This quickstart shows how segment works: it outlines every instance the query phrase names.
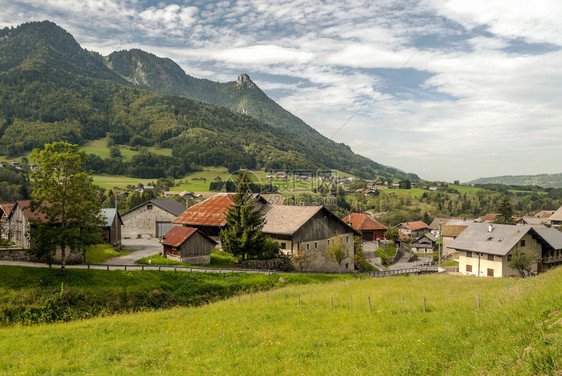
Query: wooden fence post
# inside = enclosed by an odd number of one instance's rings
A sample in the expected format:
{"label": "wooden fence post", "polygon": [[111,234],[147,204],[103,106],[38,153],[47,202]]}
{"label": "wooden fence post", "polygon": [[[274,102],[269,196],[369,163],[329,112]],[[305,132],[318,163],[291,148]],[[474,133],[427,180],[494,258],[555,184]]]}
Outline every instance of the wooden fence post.
{"label": "wooden fence post", "polygon": [[368,297],[368,301],[370,313],[372,313],[371,299],[372,298]]}
{"label": "wooden fence post", "polygon": [[302,305],[301,304],[300,298],[300,294],[298,294],[298,306]]}
{"label": "wooden fence post", "polygon": [[350,293],[350,311],[352,311],[352,296]]}
{"label": "wooden fence post", "polygon": [[477,294],[477,308],[480,309],[480,301],[479,294]]}
{"label": "wooden fence post", "polygon": [[333,309],[334,308],[334,304],[333,297],[331,297],[331,308]]}
{"label": "wooden fence post", "polygon": [[423,311],[426,312],[426,300],[424,296],[423,301]]}

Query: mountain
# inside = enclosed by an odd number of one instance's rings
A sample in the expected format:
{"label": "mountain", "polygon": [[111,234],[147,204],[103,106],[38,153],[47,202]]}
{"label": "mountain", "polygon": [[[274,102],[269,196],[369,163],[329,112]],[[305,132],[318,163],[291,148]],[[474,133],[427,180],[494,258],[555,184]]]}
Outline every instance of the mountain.
{"label": "mountain", "polygon": [[493,184],[516,185],[536,185],[545,188],[562,188],[562,172],[557,174],[549,174],[527,175],[511,175],[481,178],[470,181],[468,184]]}
{"label": "mountain", "polygon": [[255,119],[269,124],[275,127],[286,129],[308,140],[315,141],[333,146],[333,142],[322,135],[299,118],[289,112],[267,96],[250,78],[247,74],[240,75],[235,82],[221,83],[193,77],[187,74],[180,66],[170,59],[158,57],[150,53],[137,49],[114,52],[106,58],[108,67],[138,87],[167,94],[188,97],[227,108],[235,112],[249,115]]}
{"label": "mountain", "polygon": [[[296,118],[269,99],[247,76],[242,76],[238,82],[222,84],[190,77],[169,59],[162,59],[138,50],[123,52],[104,58],[97,53],[82,49],[71,35],[52,22],[34,22],[0,30],[0,154],[15,156],[49,142],[64,140],[79,144],[106,136],[114,143],[134,146],[158,146],[172,148],[172,157],[159,156],[146,152],[127,164],[116,157],[102,161],[91,157],[91,167],[96,171],[143,177],[180,176],[196,166],[219,166],[270,169],[337,169],[368,179],[378,176],[417,179],[416,175],[403,173],[353,153],[348,146],[330,141],[305,124],[287,122]],[[229,110],[229,103],[275,109],[261,113],[274,113],[286,120],[272,124]],[[198,93],[198,100],[190,99],[186,88]],[[202,102],[214,98],[217,105]],[[157,86],[155,77],[161,77],[161,85]],[[170,94],[159,93],[166,89]]]}

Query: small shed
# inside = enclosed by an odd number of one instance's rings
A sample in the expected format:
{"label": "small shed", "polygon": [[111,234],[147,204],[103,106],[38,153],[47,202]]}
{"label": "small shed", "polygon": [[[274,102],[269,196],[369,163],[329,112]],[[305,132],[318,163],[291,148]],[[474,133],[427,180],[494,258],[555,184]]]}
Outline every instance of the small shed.
{"label": "small shed", "polygon": [[121,246],[121,227],[123,224],[121,217],[116,208],[102,208],[100,214],[100,215],[104,222],[103,224],[102,237],[103,241],[113,246],[114,248],[119,249]]}
{"label": "small shed", "polygon": [[162,255],[169,259],[185,263],[196,264],[210,264],[210,255],[212,251],[218,243],[195,228],[180,226],[175,226],[165,234],[160,241],[163,246]]}

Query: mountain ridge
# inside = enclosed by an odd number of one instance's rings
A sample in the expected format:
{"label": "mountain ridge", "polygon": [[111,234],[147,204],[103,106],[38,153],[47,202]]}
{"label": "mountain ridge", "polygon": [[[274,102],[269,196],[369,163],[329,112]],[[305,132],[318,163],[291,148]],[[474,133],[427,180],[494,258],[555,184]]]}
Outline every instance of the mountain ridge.
{"label": "mountain ridge", "polygon": [[506,175],[480,178],[467,182],[467,184],[493,184],[516,185],[537,185],[546,188],[562,188],[562,173],[557,173],[555,174],[545,174],[523,175]]}
{"label": "mountain ridge", "polygon": [[[154,156],[146,153],[128,165],[116,159],[94,161],[103,171],[113,173],[153,171],[153,175],[171,174],[177,177],[194,165],[281,169],[338,169],[363,178],[387,177],[417,179],[417,175],[400,172],[353,153],[347,145],[339,144],[327,139],[307,125],[293,131],[283,124],[272,125],[221,106],[177,95],[165,94],[138,86],[144,82],[154,86],[143,69],[137,70],[123,56],[128,57],[126,53],[103,58],[100,54],[82,49],[70,34],[50,21],[26,23],[15,28],[0,29],[0,154],[17,155],[49,142],[64,140],[79,144],[107,136],[115,143],[133,146],[159,146],[172,148],[172,157]],[[215,87],[216,101],[239,104],[243,98],[254,95],[267,97],[248,76],[240,75],[239,80],[223,84],[190,77],[170,59],[159,58],[142,51],[131,54],[130,60],[137,54],[154,59],[153,70],[164,72],[162,77],[169,77],[164,88],[175,82],[174,75],[181,79],[178,89],[185,91],[186,85],[196,92],[197,85]],[[272,106],[294,116],[279,106]],[[299,132],[307,133],[310,138],[301,136]],[[149,61],[143,59],[142,64],[149,65]],[[241,91],[245,96],[234,96]],[[224,91],[235,98],[225,96]]]}

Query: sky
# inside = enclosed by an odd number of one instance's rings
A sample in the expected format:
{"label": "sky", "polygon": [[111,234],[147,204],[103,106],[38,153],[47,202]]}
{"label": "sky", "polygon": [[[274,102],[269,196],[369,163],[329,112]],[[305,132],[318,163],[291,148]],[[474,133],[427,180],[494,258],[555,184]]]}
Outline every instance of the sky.
{"label": "sky", "polygon": [[380,163],[415,173],[428,180],[464,181],[487,176],[550,173],[562,173],[562,2],[558,0],[421,0],[417,1],[299,0],[150,1],[143,0],[0,0],[0,27],[14,26],[29,21],[51,20],[70,32],[83,47],[106,55],[116,50],[138,48],[175,61],[190,75],[222,82],[233,81],[244,72],[275,101],[329,138],[350,145],[353,150]]}

